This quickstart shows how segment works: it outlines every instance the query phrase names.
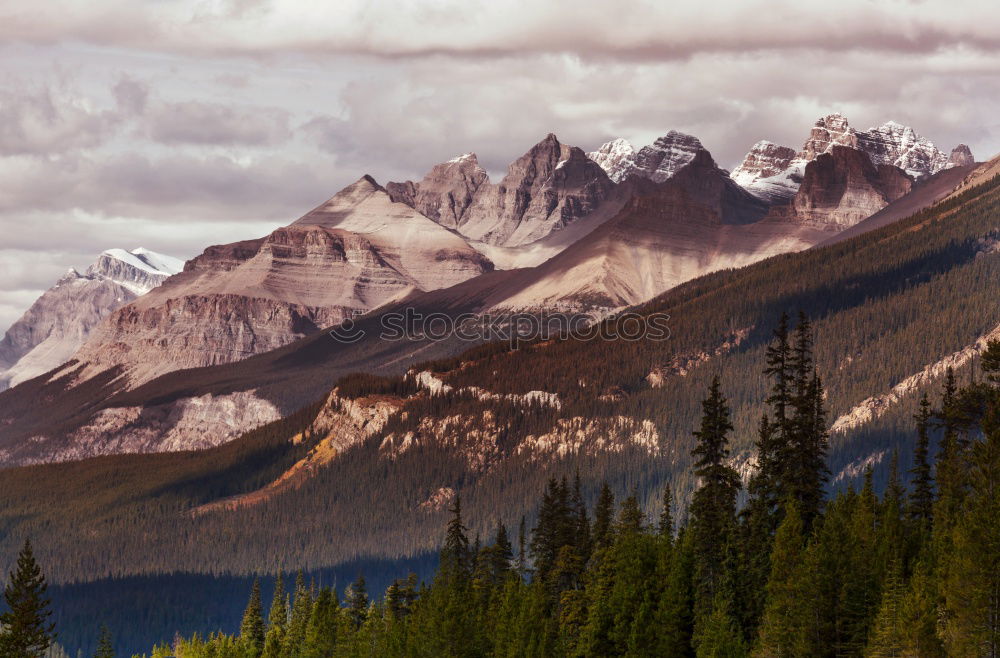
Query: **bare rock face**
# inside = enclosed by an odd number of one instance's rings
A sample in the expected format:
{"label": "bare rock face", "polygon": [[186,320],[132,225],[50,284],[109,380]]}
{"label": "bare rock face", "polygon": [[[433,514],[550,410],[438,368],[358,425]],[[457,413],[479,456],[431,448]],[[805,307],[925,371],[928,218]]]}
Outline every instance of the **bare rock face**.
{"label": "bare rock face", "polygon": [[479,188],[488,181],[488,173],[479,165],[475,153],[469,153],[437,165],[418,184],[408,181],[404,183],[390,183],[385,187],[393,200],[405,203],[427,217],[449,228],[457,228],[462,221],[466,211],[472,203]]}
{"label": "bare rock face", "polygon": [[834,113],[817,120],[801,150],[791,158],[787,157],[791,149],[773,145],[768,142],[760,142],[753,147],[742,163],[733,173],[733,179],[757,197],[772,204],[781,204],[791,199],[802,185],[806,165],[820,155],[830,153],[837,147],[848,147],[862,151],[875,166],[889,165],[898,168],[915,180],[921,180],[963,161],[961,155],[953,164],[948,156],[927,139],[919,135],[910,127],[891,121],[865,131],[856,131],[842,114]]}
{"label": "bare rock face", "polygon": [[914,178],[925,178],[948,166],[948,155],[936,148],[933,143],[917,134],[911,127],[902,125],[892,120],[882,125],[857,134],[857,147],[865,152],[876,166],[886,164],[898,167]]}
{"label": "bare rock face", "polygon": [[787,199],[794,195],[801,183],[804,166],[793,166],[793,162],[798,164],[797,153],[792,149],[763,140],[756,143],[747,154],[740,166],[732,172],[731,177],[735,182],[765,202],[776,203]]}
{"label": "bare rock face", "polygon": [[700,141],[694,136],[672,130],[665,135],[657,139],[654,143],[639,150],[632,159],[629,166],[622,176],[623,180],[629,177],[644,178],[658,183],[666,181],[694,159],[697,154],[705,150]]}
{"label": "bare rock face", "polygon": [[814,159],[820,154],[830,151],[833,146],[847,146],[856,148],[858,143],[855,131],[850,127],[846,118],[839,113],[833,113],[816,121],[798,157],[803,160],[810,161]]}
{"label": "bare rock face", "polygon": [[975,164],[975,159],[969,147],[964,144],[960,144],[952,150],[948,160],[948,167],[963,166],[969,166]]}
{"label": "bare rock face", "polygon": [[74,357],[87,365],[84,377],[121,365],[131,387],[173,370],[231,362],[275,348],[417,291],[448,287],[493,268],[490,261],[469,246],[463,239],[401,203],[394,203],[387,192],[366,176],[291,225],[275,231],[265,238],[212,247],[186,264],[185,271],[151,293],[114,313]]}
{"label": "bare rock face", "polygon": [[666,181],[659,183],[640,177],[629,178],[623,184],[632,187],[632,196],[621,211],[588,235],[529,273],[532,280],[522,282],[522,288],[505,298],[492,301],[493,307],[519,309],[552,308],[573,312],[607,311],[640,303],[696,277],[723,268],[742,266],[772,255],[807,248],[830,234],[824,228],[793,221],[765,221],[766,205],[735,184],[703,149]]}
{"label": "bare rock face", "polygon": [[790,204],[777,208],[772,212],[777,216],[792,216],[802,222],[838,229],[850,227],[881,209],[910,191],[913,180],[898,167],[884,164],[875,166],[865,153],[857,149],[835,145],[829,152],[821,154],[806,166],[802,185]]}
{"label": "bare rock face", "polygon": [[618,138],[604,144],[595,151],[587,153],[588,157],[604,169],[612,181],[617,183],[622,181],[628,172],[636,152],[631,143],[622,138]]}
{"label": "bare rock face", "polygon": [[42,374],[64,363],[85,341],[102,320],[114,311],[157,286],[181,268],[182,261],[140,248],[130,252],[120,249],[104,251],[83,275],[72,269],[38,299],[15,324],[10,327],[0,344],[0,390]]}
{"label": "bare rock face", "polygon": [[587,215],[612,195],[614,184],[600,166],[588,158],[579,148],[562,145],[552,133],[509,166],[506,176],[497,184],[485,182],[478,188],[474,200],[463,216],[457,230],[471,239],[495,245],[518,246],[539,240]]}

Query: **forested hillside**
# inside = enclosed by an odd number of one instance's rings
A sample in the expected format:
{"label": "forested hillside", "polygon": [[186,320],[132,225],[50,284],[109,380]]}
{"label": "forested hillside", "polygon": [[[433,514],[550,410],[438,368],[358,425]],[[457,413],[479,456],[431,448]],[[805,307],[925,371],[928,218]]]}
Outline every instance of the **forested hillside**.
{"label": "forested hillside", "polygon": [[657,518],[645,515],[634,493],[618,504],[606,486],[589,510],[578,479],[549,480],[529,533],[523,521],[513,536],[502,522],[485,544],[465,526],[460,498],[454,501],[444,536],[440,567],[431,586],[418,586],[415,577],[397,579],[375,603],[361,577],[348,589],[341,603],[331,589],[311,587],[300,574],[289,598],[277,587],[266,615],[256,582],[239,633],[196,636],[153,649],[152,657],[207,658],[370,656],[782,656],[951,657],[996,656],[1000,648],[1000,575],[995,568],[1000,549],[1000,342],[991,342],[983,360],[984,382],[958,389],[951,370],[933,408],[925,395],[913,421],[912,484],[907,488],[894,456],[884,495],[876,494],[870,467],[859,490],[851,487],[830,499],[824,494],[826,437],[822,386],[811,361],[811,334],[802,322],[792,336],[782,324],[765,354],[769,397],[756,438],[761,463],[748,485],[749,502],[739,510],[740,477],[729,464],[730,410],[718,377],[712,380],[691,454],[699,484],[679,525],[668,486]]}

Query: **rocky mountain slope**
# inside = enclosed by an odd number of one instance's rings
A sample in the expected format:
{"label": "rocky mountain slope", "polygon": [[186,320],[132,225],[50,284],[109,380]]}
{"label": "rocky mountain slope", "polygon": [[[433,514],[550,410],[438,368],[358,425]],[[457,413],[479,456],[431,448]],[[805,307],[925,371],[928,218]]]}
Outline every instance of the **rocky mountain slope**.
{"label": "rocky mountain slope", "polygon": [[750,192],[770,203],[782,203],[794,196],[802,182],[806,165],[822,154],[829,153],[837,146],[856,149],[864,153],[874,166],[889,165],[899,168],[915,180],[924,179],[948,167],[970,165],[975,161],[967,146],[959,145],[950,154],[942,151],[911,128],[893,121],[862,131],[854,129],[843,115],[836,113],[817,119],[801,149],[796,153],[789,148],[762,141],[753,146],[741,164],[732,173],[733,179]]}
{"label": "rocky mountain slope", "polygon": [[[196,453],[125,456],[0,471],[1,523],[9,529],[0,544],[9,554],[28,532],[42,532],[40,554],[62,576],[84,560],[94,574],[121,575],[179,570],[251,573],[264,562],[271,571],[299,564],[330,565],[359,556],[407,556],[437,548],[447,501],[461,494],[466,525],[484,535],[500,520],[513,527],[546,477],[580,472],[588,500],[606,478],[619,494],[637,490],[643,508],[653,510],[668,483],[678,500],[686,500],[695,484],[689,470],[691,437],[709,381],[719,374],[733,410],[733,462],[743,474],[753,459],[753,440],[767,390],[761,371],[772,328],[782,312],[805,311],[815,323],[817,368],[823,377],[832,427],[830,466],[836,487],[854,483],[866,464],[876,467],[876,482],[884,482],[887,457],[897,447],[905,473],[914,435],[911,416],[922,391],[938,394],[943,362],[969,367],[971,354],[1000,327],[995,282],[1000,280],[997,215],[1000,210],[1000,178],[993,178],[904,219],[830,246],[775,257],[740,269],[716,272],[684,284],[635,309],[637,313],[669,315],[669,341],[550,339],[512,350],[502,344],[479,346],[455,358],[433,360],[390,377],[343,377],[331,371],[371,358],[385,365],[404,348],[363,341],[361,354],[317,335],[242,362],[167,375],[116,401],[141,406],[140,413],[197,396],[246,393],[299,411],[227,445]],[[491,272],[452,288],[415,295],[406,304],[458,313],[522,273]],[[30,399],[53,399],[51,414],[59,413],[59,384],[36,381],[0,394],[0,421],[16,428]],[[271,550],[275,535],[299,537],[277,563]],[[84,501],[68,515],[58,501]],[[609,319],[603,326],[613,334],[620,320]],[[72,545],[74,564],[60,557]],[[3,450],[25,446],[5,440]]]}
{"label": "rocky mountain slope", "polygon": [[391,183],[387,188],[394,197],[471,240],[495,246],[516,247],[538,241],[599,209],[613,194],[614,184],[600,167],[577,148],[561,144],[553,133],[548,136],[511,164],[502,180],[494,185],[478,165],[474,154],[468,154],[434,167],[421,182]]}
{"label": "rocky mountain slope", "polygon": [[122,249],[107,250],[82,274],[72,268],[51,288],[40,296],[18,321],[9,328],[0,344],[0,390],[44,373],[64,363],[85,341],[98,324],[112,312],[151,290],[182,269],[183,261],[144,249],[139,248],[130,252]]}
{"label": "rocky mountain slope", "polygon": [[[752,210],[763,216],[766,206],[733,184],[705,151],[664,184],[637,177],[619,186],[630,198],[622,209],[541,266],[481,274],[452,287],[424,293],[415,291],[358,319],[357,328],[365,333],[356,343],[341,343],[320,332],[274,351],[228,365],[178,371],[158,377],[131,391],[122,392],[122,366],[109,359],[95,376],[92,363],[72,362],[48,380],[27,383],[9,392],[2,401],[10,415],[0,419],[0,458],[8,463],[76,459],[96,454],[165,450],[225,443],[251,427],[277,419],[324,394],[340,377],[353,370],[397,375],[416,361],[449,356],[467,348],[469,343],[453,335],[445,339],[379,340],[383,319],[408,309],[424,315],[435,313],[450,317],[512,309],[556,309],[604,312],[646,299],[664,290],[714,270],[736,267],[783,252],[801,250],[836,235],[841,225],[805,220],[792,214],[747,222],[745,213]],[[354,215],[337,210],[343,199],[307,215],[304,227],[331,222],[366,230],[378,224],[378,215]],[[920,197],[907,207],[911,213],[940,198],[939,193]],[[52,399],[43,417],[37,413],[35,399]],[[254,242],[246,253],[257,254],[262,248]],[[158,334],[150,330],[147,339],[152,342]],[[221,260],[214,249],[206,253]],[[552,236],[574,230],[572,226]]]}
{"label": "rocky mountain slope", "polygon": [[908,193],[913,185],[912,179],[896,166],[883,164],[875,166],[863,151],[845,146],[835,145],[808,163],[805,167],[801,185],[790,201],[772,207],[770,216],[828,228],[834,230],[843,230],[874,214]]}
{"label": "rocky mountain slope", "polygon": [[86,379],[111,368],[120,368],[127,377],[123,384],[132,387],[172,370],[224,363],[271,350],[417,291],[446,287],[493,269],[492,263],[459,236],[413,210],[407,204],[393,202],[387,192],[369,177],[364,177],[295,222],[263,238],[207,248],[203,254],[187,263],[183,272],[163,286],[114,313],[93,335],[74,358],[87,366],[75,376]]}

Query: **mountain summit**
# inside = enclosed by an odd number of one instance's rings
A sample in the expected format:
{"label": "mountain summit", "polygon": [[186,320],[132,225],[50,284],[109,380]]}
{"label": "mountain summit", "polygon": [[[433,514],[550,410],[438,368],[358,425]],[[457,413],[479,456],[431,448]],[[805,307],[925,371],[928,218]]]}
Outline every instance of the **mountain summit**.
{"label": "mountain summit", "polygon": [[70,358],[103,319],[122,306],[147,293],[183,269],[183,261],[142,248],[131,250],[113,249],[105,250],[83,274],[71,269],[35,301],[22,317],[9,328],[0,343],[0,389],[12,386],[53,369]]}

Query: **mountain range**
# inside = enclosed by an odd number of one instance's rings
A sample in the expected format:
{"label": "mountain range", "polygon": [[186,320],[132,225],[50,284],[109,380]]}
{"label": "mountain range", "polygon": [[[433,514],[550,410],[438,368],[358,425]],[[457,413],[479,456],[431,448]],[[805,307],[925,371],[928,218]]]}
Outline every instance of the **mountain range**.
{"label": "mountain range", "polygon": [[[204,447],[224,443],[253,427],[276,419],[323,394],[322,387],[278,403],[260,392],[269,382],[237,392],[174,396],[171,400],[143,399],[139,392],[172,373],[233,363],[317,336],[346,320],[379,315],[395,304],[422,304],[430,313],[454,307],[473,312],[584,312],[598,318],[641,303],[696,277],[820,244],[897,204],[913,212],[937,199],[920,190],[943,187],[936,180],[971,169],[971,154],[960,146],[949,157],[910,129],[891,122],[865,132],[855,131],[840,114],[819,118],[798,152],[759,141],[732,175],[721,168],[697,138],[673,130],[639,150],[619,138],[588,154],[550,134],[515,161],[495,184],[471,152],[432,167],[420,181],[380,184],[367,175],[289,225],[260,238],[210,247],[183,266],[132,263],[150,252],[108,251],[86,276],[97,303],[73,293],[73,300],[98,309],[87,314],[59,301],[71,289],[66,280],[44,295],[4,339],[8,378],[15,384],[50,370],[22,392],[41,389],[66,401],[57,413],[21,409],[0,420],[0,459],[10,464],[81,458],[95,454]],[[422,353],[453,353],[463,347],[459,341],[445,341],[416,350],[397,345],[378,351],[395,355],[385,364],[365,356],[361,345],[344,350],[345,363],[365,364],[364,369],[401,371]],[[46,318],[61,308],[87,330]]]}
{"label": "mountain range", "polygon": [[[690,472],[691,436],[708,382],[719,373],[733,410],[732,464],[745,479],[755,468],[754,430],[766,392],[759,368],[780,314],[803,311],[814,321],[815,359],[828,393],[831,487],[854,485],[870,465],[881,488],[895,450],[905,473],[912,446],[911,420],[920,394],[937,390],[948,366],[967,378],[988,339],[1000,337],[995,285],[1000,273],[1000,158],[979,164],[962,144],[946,153],[908,127],[891,122],[862,132],[834,113],[803,132],[801,149],[759,141],[730,175],[696,137],[673,131],[638,149],[618,138],[588,153],[547,134],[494,181],[471,152],[434,166],[419,180],[379,183],[368,174],[269,235],[209,247],[186,263],[146,250],[108,250],[83,274],[71,271],[41,296],[0,341],[0,438],[0,546],[6,556],[30,534],[54,582],[176,573],[245,575],[301,567],[320,569],[367,559],[420,558],[436,549],[449,504],[459,495],[471,531],[489,533],[499,519],[514,528],[548,477],[580,473],[583,496],[592,501],[605,479],[618,495],[635,491],[644,510],[653,512],[665,486],[683,508],[696,484]],[[512,348],[507,342],[414,332],[403,340],[383,340],[384,325],[404,312],[444,319],[583,314],[606,335],[620,335],[628,318],[668,318],[669,340],[586,340],[580,337],[539,337]],[[350,341],[331,338],[331,330],[354,332]]]}

